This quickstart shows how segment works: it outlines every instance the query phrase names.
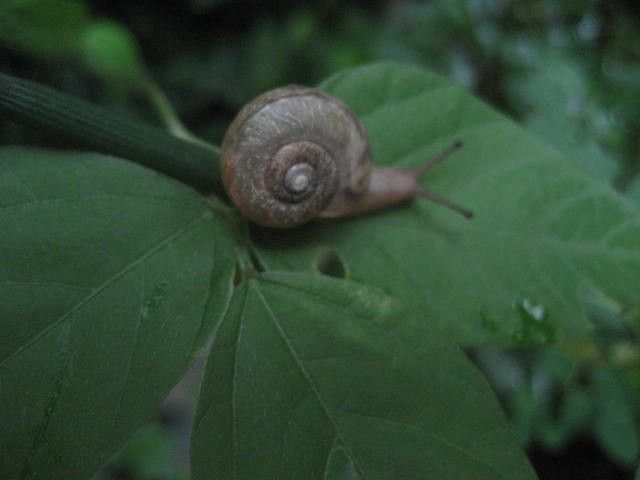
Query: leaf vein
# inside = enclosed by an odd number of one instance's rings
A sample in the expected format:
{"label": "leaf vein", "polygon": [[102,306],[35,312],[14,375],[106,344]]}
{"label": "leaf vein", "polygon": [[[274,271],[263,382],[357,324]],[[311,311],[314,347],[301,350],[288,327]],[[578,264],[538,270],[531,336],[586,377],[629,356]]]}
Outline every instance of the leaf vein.
{"label": "leaf vein", "polygon": [[362,479],[366,479],[363,469],[359,465],[351,449],[345,444],[343,435],[335,420],[331,415],[329,407],[324,401],[310,375],[294,348],[271,308],[259,288],[255,288],[256,292],[264,306],[279,334],[282,338],[288,350],[313,392],[318,401],[332,425],[336,433],[341,439],[346,453],[352,461],[358,471],[362,475]]}
{"label": "leaf vein", "polygon": [[36,343],[42,337],[77,311],[110,286],[116,281],[143,262],[162,250],[166,246],[190,230],[191,228],[210,216],[208,211],[194,219],[162,240],[124,268],[106,280],[89,294],[68,311],[63,314],[57,319],[34,336],[31,340],[27,342],[0,363],[0,368]]}
{"label": "leaf vein", "polygon": [[432,438],[438,442],[448,447],[461,453],[468,458],[479,464],[483,465],[498,475],[499,477],[509,479],[506,475],[499,471],[494,466],[473,454],[463,447],[439,435],[416,425],[409,424],[402,422],[372,415],[344,410],[340,410],[340,413],[351,416],[366,418],[387,423],[412,430],[418,431]]}

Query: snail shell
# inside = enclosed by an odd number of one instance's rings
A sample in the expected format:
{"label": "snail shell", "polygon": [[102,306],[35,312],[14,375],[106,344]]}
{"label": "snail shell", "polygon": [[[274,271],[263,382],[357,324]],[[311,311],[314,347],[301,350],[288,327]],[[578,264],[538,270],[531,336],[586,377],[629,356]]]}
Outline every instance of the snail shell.
{"label": "snail shell", "polygon": [[314,89],[290,86],[267,92],[245,106],[229,127],[222,144],[222,172],[224,185],[233,203],[249,219],[264,226],[286,228],[304,223],[319,215],[331,216],[332,210],[340,210],[342,206],[364,194],[369,186],[371,174],[371,156],[365,131],[361,123],[347,107],[335,98]]}

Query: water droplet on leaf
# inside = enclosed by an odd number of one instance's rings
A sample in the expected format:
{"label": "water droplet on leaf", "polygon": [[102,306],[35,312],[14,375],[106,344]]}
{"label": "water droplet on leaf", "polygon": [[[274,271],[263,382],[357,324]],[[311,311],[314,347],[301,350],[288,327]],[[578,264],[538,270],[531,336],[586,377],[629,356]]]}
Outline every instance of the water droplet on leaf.
{"label": "water droplet on leaf", "polygon": [[513,307],[519,315],[520,322],[512,336],[522,345],[546,345],[555,341],[557,334],[556,329],[550,321],[547,309],[541,304],[537,304],[529,298],[525,298],[514,301]]}

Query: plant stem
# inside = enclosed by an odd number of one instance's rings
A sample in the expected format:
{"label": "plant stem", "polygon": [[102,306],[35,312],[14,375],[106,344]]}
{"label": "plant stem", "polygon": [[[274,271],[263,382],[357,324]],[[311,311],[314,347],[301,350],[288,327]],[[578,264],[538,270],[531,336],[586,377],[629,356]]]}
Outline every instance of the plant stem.
{"label": "plant stem", "polygon": [[218,153],[212,145],[203,146],[203,141],[194,142],[173,136],[160,129],[115,113],[89,102],[36,83],[0,73],[0,112],[10,118],[61,136],[69,140],[80,142],[83,146],[130,160],[172,176],[201,190],[212,191],[224,197],[224,190],[222,186]]}
{"label": "plant stem", "polygon": [[203,140],[194,135],[186,128],[173,108],[166,95],[156,82],[148,76],[142,82],[142,87],[150,102],[156,110],[170,133],[176,137],[197,144],[218,154],[220,153],[219,147]]}

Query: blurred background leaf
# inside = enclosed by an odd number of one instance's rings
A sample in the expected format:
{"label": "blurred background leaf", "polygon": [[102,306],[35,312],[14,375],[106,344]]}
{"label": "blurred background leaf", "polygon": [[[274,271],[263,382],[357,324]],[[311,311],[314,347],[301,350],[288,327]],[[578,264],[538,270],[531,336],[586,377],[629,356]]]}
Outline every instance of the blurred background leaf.
{"label": "blurred background leaf", "polygon": [[72,0],[5,0],[0,6],[0,41],[7,46],[44,61],[71,60],[79,54],[80,39],[89,17],[88,6],[83,2]]}
{"label": "blurred background leaf", "polygon": [[636,205],[640,205],[640,177],[634,179],[629,188],[628,193],[629,197]]}
{"label": "blurred background leaf", "polygon": [[130,32],[121,25],[115,22],[102,20],[89,23],[84,30],[80,39],[82,64],[88,70],[104,81],[105,87],[125,94],[139,86],[145,79],[144,67],[136,40]]}

